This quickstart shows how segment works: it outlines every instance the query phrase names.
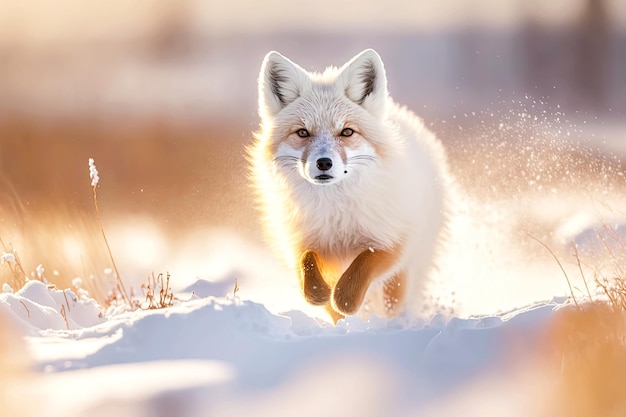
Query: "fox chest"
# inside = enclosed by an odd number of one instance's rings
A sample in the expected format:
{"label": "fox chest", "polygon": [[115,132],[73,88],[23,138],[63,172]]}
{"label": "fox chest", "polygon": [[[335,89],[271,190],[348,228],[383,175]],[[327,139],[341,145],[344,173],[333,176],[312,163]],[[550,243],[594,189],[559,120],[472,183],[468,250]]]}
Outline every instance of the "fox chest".
{"label": "fox chest", "polygon": [[393,224],[384,206],[357,200],[348,200],[336,199],[326,204],[312,205],[306,205],[302,207],[299,230],[301,234],[303,249],[312,249],[322,253],[351,256],[370,248],[380,249],[395,246],[400,235],[400,227]]}

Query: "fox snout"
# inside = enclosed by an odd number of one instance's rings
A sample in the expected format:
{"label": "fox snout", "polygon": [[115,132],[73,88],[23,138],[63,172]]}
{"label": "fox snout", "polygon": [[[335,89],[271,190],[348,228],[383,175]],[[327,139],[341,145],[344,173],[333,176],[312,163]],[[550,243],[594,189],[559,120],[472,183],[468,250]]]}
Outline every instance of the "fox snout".
{"label": "fox snout", "polygon": [[322,172],[313,178],[321,183],[331,182],[335,177],[329,173],[332,173],[333,162],[331,158],[326,157],[318,158],[315,165],[319,172]]}
{"label": "fox snout", "polygon": [[319,158],[316,162],[316,167],[321,171],[327,171],[331,169],[333,164],[332,159],[331,159],[327,157],[321,157],[323,158]]}
{"label": "fox snout", "polygon": [[333,137],[328,134],[318,134],[310,143],[308,147],[304,150],[301,161],[302,164],[300,172],[303,178],[312,183],[318,185],[330,185],[342,180],[346,173],[345,162],[342,157],[342,151]]}
{"label": "fox snout", "polygon": [[325,185],[334,184],[342,179],[348,171],[344,168],[344,164],[340,156],[337,152],[327,152],[309,156],[304,161],[303,168],[301,172],[302,176],[308,181],[317,185]]}

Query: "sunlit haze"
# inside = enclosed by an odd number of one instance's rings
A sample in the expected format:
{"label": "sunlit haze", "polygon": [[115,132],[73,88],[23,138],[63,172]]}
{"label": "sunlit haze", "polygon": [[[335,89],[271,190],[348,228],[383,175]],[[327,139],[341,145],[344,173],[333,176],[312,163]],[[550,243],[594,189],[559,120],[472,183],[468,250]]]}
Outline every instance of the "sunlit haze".
{"label": "sunlit haze", "polygon": [[[589,237],[589,230],[617,221],[623,213],[624,191],[620,159],[624,153],[626,74],[626,8],[622,1],[525,1],[521,0],[412,2],[316,2],[310,6],[290,2],[111,2],[94,5],[76,1],[48,3],[9,0],[0,3],[0,96],[0,233],[5,251],[16,250],[28,274],[42,263],[51,281],[69,282],[76,276],[96,279],[112,266],[96,221],[86,160],[94,158],[101,174],[98,195],[103,224],[123,276],[136,288],[152,273],[171,272],[174,287],[183,288],[199,277],[232,283],[238,278],[241,296],[262,301],[274,311],[306,307],[299,298],[296,279],[264,244],[249,187],[244,149],[256,127],[256,78],[262,58],[269,50],[280,50],[310,70],[321,70],[328,65],[340,65],[361,49],[375,47],[385,62],[392,97],[416,111],[444,142],[464,201],[459,204],[447,259],[433,284],[434,297],[460,315],[500,311],[567,293],[566,280],[551,254],[529,236],[546,243],[568,267],[578,268],[571,259],[571,241]],[[11,282],[11,273],[2,268],[0,278]]]}

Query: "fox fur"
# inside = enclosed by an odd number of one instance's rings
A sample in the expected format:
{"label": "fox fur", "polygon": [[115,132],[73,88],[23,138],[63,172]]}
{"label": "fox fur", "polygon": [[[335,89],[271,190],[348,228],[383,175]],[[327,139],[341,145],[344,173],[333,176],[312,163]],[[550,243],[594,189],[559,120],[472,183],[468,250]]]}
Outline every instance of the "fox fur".
{"label": "fox fur", "polygon": [[414,113],[398,105],[389,97],[385,71],[381,58],[373,49],[360,53],[340,68],[329,67],[322,73],[308,72],[277,52],[268,53],[262,64],[258,81],[258,106],[260,126],[248,151],[252,184],[255,191],[267,239],[298,276],[303,296],[311,304],[324,306],[334,321],[348,315],[396,317],[407,312],[419,312],[424,301],[425,286],[434,268],[450,212],[449,195],[451,179],[443,146]]}

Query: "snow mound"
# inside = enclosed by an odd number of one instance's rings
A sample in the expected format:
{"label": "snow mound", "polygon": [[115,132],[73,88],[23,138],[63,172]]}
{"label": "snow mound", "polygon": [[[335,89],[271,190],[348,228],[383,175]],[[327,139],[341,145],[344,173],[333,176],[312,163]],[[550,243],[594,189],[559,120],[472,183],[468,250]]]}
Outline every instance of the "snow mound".
{"label": "snow mound", "polygon": [[311,363],[325,363],[327,359],[335,357],[364,357],[411,376],[412,386],[421,386],[420,381],[429,381],[430,389],[454,386],[478,374],[487,366],[507,360],[512,334],[516,335],[515,343],[532,347],[541,333],[540,328],[556,306],[548,304],[524,311],[521,318],[515,315],[505,320],[499,317],[466,320],[454,319],[441,327],[439,322],[419,328],[402,328],[389,321],[384,326],[382,318],[366,322],[356,318],[341,321],[337,327],[294,310],[279,316],[269,312],[263,305],[234,298],[207,297],[183,302],[168,309],[130,312],[109,318],[107,322],[88,329],[64,332],[72,335],[72,343],[93,343],[93,337],[109,335],[107,342],[83,357],[67,357],[40,361],[40,367],[48,372],[96,367],[117,364],[175,360],[208,360],[227,364],[232,368],[239,382],[247,387],[265,387],[277,385]]}
{"label": "snow mound", "polygon": [[93,299],[78,296],[71,290],[58,290],[40,281],[33,280],[26,283],[23,288],[15,293],[7,292],[0,294],[0,311],[5,311],[8,317],[12,316],[21,327],[33,334],[43,330],[73,330],[96,325],[105,321],[101,308]]}
{"label": "snow mound", "polygon": [[[155,415],[164,407],[173,407],[180,416],[218,415],[305,416],[346,414],[363,416],[410,415],[417,411],[421,412],[457,390],[483,378],[487,373],[503,380],[515,375],[519,352],[536,352],[557,303],[545,303],[502,315],[466,319],[435,316],[429,322],[413,323],[397,320],[346,318],[335,326],[296,309],[277,315],[262,304],[232,296],[198,298],[198,294],[165,309],[127,311],[103,316],[94,300],[77,296],[70,290],[60,291],[33,280],[17,293],[5,293],[0,296],[0,307],[27,330],[29,349],[34,356],[42,401],[49,415],[81,416],[86,415]],[[202,283],[197,286],[210,294],[215,287]],[[317,395],[330,400],[318,402]],[[315,398],[308,397],[312,391],[317,393]],[[89,379],[91,388],[84,386]]]}

